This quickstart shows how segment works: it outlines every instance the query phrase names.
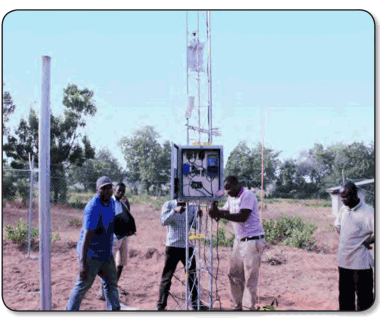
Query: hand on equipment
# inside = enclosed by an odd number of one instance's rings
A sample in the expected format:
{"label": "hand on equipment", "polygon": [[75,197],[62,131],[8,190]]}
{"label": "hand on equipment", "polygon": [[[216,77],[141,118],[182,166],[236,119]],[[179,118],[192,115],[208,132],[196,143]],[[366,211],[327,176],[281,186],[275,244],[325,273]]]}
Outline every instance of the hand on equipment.
{"label": "hand on equipment", "polygon": [[224,190],[219,190],[216,195],[218,196],[216,197],[220,197],[224,195]]}
{"label": "hand on equipment", "polygon": [[178,206],[176,207],[175,207],[174,211],[177,213],[183,214],[181,213],[185,212],[186,208],[185,206]]}
{"label": "hand on equipment", "polygon": [[220,217],[220,212],[218,208],[218,203],[217,201],[213,201],[211,204],[211,209],[210,207],[209,213],[210,217],[216,220],[217,221],[219,221]]}

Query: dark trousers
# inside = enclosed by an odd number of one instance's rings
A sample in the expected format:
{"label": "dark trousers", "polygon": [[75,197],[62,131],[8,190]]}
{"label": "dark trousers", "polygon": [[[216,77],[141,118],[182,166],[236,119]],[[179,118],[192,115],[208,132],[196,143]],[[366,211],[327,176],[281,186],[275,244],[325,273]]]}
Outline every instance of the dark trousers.
{"label": "dark trousers", "polygon": [[[343,311],[366,310],[370,308],[374,301],[373,290],[373,274],[372,269],[357,270],[347,269],[339,267],[339,310]],[[355,293],[357,298],[357,308],[355,302]]]}
{"label": "dark trousers", "polygon": [[[167,305],[167,301],[170,290],[172,278],[177,266],[177,265],[180,260],[185,267],[186,263],[186,248],[170,247],[166,247],[165,254],[165,264],[162,275],[159,291],[159,299],[157,305],[157,309],[165,309]],[[195,307],[197,306],[198,293],[197,291],[196,268],[196,263],[194,255],[189,266],[189,289],[191,296],[192,306]],[[189,248],[189,259],[193,254],[193,248]]]}

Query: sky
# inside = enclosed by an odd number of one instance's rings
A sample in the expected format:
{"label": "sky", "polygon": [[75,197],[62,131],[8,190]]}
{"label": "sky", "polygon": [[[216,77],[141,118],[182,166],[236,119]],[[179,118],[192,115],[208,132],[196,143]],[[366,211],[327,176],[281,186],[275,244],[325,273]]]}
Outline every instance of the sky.
{"label": "sky", "polygon": [[[225,165],[230,153],[240,141],[246,141],[251,148],[263,138],[265,146],[281,152],[279,159],[296,159],[301,151],[311,149],[316,142],[326,147],[335,143],[374,142],[375,109],[374,102],[374,19],[367,11],[324,11],[211,11],[211,46],[213,127],[220,128],[222,136],[213,138],[213,145],[223,145]],[[186,121],[185,116],[187,100],[186,45],[186,11],[12,11],[3,18],[3,91],[9,91],[17,107],[7,127],[15,127],[22,117],[26,117],[31,106],[39,112],[41,105],[41,83],[42,55],[51,56],[51,110],[54,115],[61,115],[64,109],[62,104],[63,90],[70,83],[93,90],[98,111],[94,117],[88,117],[85,131],[96,150],[107,147],[125,168],[125,161],[118,143],[123,137],[132,137],[134,131],[142,126],[152,125],[160,135],[160,144],[167,140],[180,145],[186,145]],[[189,12],[189,32],[195,28],[195,12]],[[193,111],[189,124],[198,125],[197,113]],[[201,127],[207,127],[203,108]],[[202,136],[202,142],[207,141],[207,136]]]}

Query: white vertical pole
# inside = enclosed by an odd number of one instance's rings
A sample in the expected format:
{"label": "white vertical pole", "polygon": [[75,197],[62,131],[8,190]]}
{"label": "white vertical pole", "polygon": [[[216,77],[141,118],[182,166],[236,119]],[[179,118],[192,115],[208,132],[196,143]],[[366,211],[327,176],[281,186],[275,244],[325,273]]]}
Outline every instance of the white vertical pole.
{"label": "white vertical pole", "polygon": [[189,216],[188,218],[189,212],[189,204],[190,203],[186,202],[186,209],[185,214],[186,214],[185,218],[186,228],[185,227],[186,233],[186,242],[185,247],[186,253],[186,261],[185,271],[186,277],[186,303],[185,305],[186,309],[184,310],[189,310],[189,245],[188,240],[189,242],[188,236],[189,230],[189,226],[188,221],[189,223]]}
{"label": "white vertical pole", "polygon": [[210,11],[208,11],[207,14],[207,20],[208,50],[208,94],[209,100],[208,108],[209,132],[209,140],[208,142],[212,143],[212,83],[211,62],[211,28]]}
{"label": "white vertical pole", "polygon": [[[261,204],[260,219],[261,225],[263,222],[263,217],[264,197],[264,150],[264,111],[262,114],[262,124],[263,128],[262,133],[262,163],[261,182]],[[261,274],[259,271],[258,280],[257,301],[258,306],[260,302],[260,286],[261,278]]]}
{"label": "white vertical pole", "polygon": [[42,56],[42,94],[41,111],[39,125],[39,168],[40,172],[39,187],[39,220],[40,242],[40,306],[41,310],[51,310],[51,288],[50,257],[51,248],[50,235],[50,148],[50,68],[51,58],[48,56]]}
{"label": "white vertical pole", "polygon": [[[202,241],[198,240],[196,241],[196,245],[198,256],[197,269],[198,271],[195,276],[196,277],[198,278],[197,284],[195,289],[197,290],[197,310],[199,310],[200,306],[201,288],[200,284],[201,278],[201,267],[200,269],[201,263],[200,265],[201,259],[201,242]],[[196,213],[195,218],[196,222],[197,220],[197,235],[201,235],[201,230],[202,232],[201,226],[202,220]],[[202,209],[201,208],[201,205],[199,201],[198,202],[198,210]],[[193,254],[195,260],[195,250],[194,248]]]}
{"label": "white vertical pole", "polygon": [[30,163],[30,155],[29,153],[29,157],[30,177],[30,193],[29,212],[28,231],[28,256],[30,259],[31,241],[31,227],[32,217],[33,203],[33,199],[34,179],[34,171],[33,173],[34,165],[34,156],[32,156],[32,159]]}
{"label": "white vertical pole", "polygon": [[201,132],[200,130],[201,126],[201,117],[200,112],[201,108],[200,93],[200,69],[199,60],[200,62],[199,53],[199,48],[200,44],[199,37],[199,10],[197,13],[197,72],[197,76],[198,98],[198,126],[199,138],[198,143],[202,142],[201,141]]}
{"label": "white vertical pole", "polygon": [[210,262],[210,272],[209,276],[210,280],[210,288],[209,305],[209,309],[212,310],[213,302],[213,261],[213,241],[212,226],[213,220],[210,218],[209,217],[210,221]]}
{"label": "white vertical pole", "polygon": [[[189,98],[189,74],[188,70],[189,66],[188,63],[189,59],[188,52],[188,47],[189,43],[188,38],[188,13],[186,10],[186,75],[187,83],[186,81],[187,87],[187,107],[189,107],[188,100],[189,102],[188,96]],[[189,120],[187,117],[187,145],[189,145]]]}

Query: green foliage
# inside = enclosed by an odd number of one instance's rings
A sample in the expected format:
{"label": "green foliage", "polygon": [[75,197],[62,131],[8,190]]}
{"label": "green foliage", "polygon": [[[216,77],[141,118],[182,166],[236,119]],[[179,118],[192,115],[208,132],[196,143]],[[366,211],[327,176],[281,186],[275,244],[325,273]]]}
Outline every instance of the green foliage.
{"label": "green foliage", "polygon": [[317,184],[319,188],[332,187],[341,184],[343,179],[342,171],[346,178],[370,178],[374,177],[375,156],[374,143],[372,142],[368,145],[362,142],[355,142],[351,144],[338,143],[325,148],[320,144],[315,144],[313,148],[302,154],[299,160],[299,165],[303,174],[308,177],[313,182]]}
{"label": "green foliage", "polygon": [[30,193],[30,173],[26,171],[22,171],[6,170],[10,168],[6,164],[3,167],[3,183],[2,188],[3,200],[13,201],[17,199],[21,199],[21,200],[25,205],[29,201]]}
{"label": "green foliage", "polygon": [[264,204],[273,204],[278,202],[282,200],[280,199],[273,199],[265,197]]}
{"label": "green foliage", "polygon": [[61,240],[60,234],[58,233],[57,232],[54,236],[53,232],[51,235],[51,239],[52,241],[56,241]]}
{"label": "green foliage", "polygon": [[29,162],[29,154],[34,157],[37,164],[38,162],[38,116],[35,110],[30,109],[29,115],[27,120],[21,119],[17,129],[15,131],[14,135],[9,134],[7,138],[8,142],[3,145],[3,151],[5,152],[6,156],[12,159],[10,164],[12,168],[19,169],[24,169],[25,163]]}
{"label": "green foliage", "polygon": [[216,237],[215,235],[213,238],[213,246],[214,248],[220,246],[233,247],[233,244],[235,237],[232,233],[230,237],[227,236],[227,232],[224,226],[220,226],[217,231]]}
{"label": "green foliage", "polygon": [[151,202],[151,207],[156,210],[161,210],[163,205],[165,202],[170,200],[171,199],[170,195],[168,195],[164,197],[156,197],[156,199],[152,199]]}
{"label": "green foliage", "polygon": [[83,210],[87,204],[93,197],[95,195],[91,194],[85,194],[75,193],[77,194],[72,194],[70,199],[69,202],[69,206],[74,209],[76,209]]}
{"label": "green foliage", "polygon": [[135,131],[131,138],[125,137],[119,142],[126,161],[128,170],[127,175],[127,180],[132,183],[140,182],[144,191],[149,194],[153,193],[157,194],[161,194],[161,187],[169,182],[170,178],[171,156],[171,149],[169,141],[166,141],[162,147],[157,140],[159,135],[152,126],[145,126]]}
{"label": "green foliage", "polygon": [[304,206],[309,207],[329,207],[327,208],[331,207],[331,201],[325,200],[321,200],[323,201],[320,201],[312,203],[303,203]]}
{"label": "green foliage", "polygon": [[[87,89],[79,90],[76,85],[69,85],[64,91],[63,104],[66,108],[63,116],[56,117],[52,113],[50,119],[51,129],[50,133],[51,141],[50,149],[51,169],[51,188],[53,192],[53,202],[66,201],[67,186],[66,181],[66,170],[68,165],[75,165],[80,166],[88,159],[94,157],[95,152],[86,136],[81,139],[82,135],[80,131],[86,124],[85,116],[89,115],[92,116],[96,113],[96,107],[93,100],[93,92]],[[29,154],[35,158],[36,163],[39,163],[38,156],[38,141],[39,125],[38,116],[35,110],[31,109],[27,120],[22,118],[14,135],[8,135],[8,141],[3,147],[7,157],[12,158],[11,167],[16,168],[23,168],[24,164],[28,162]]]}
{"label": "green foliage", "polygon": [[18,179],[13,183],[13,187],[16,192],[16,197],[21,198],[24,203],[29,199],[30,195],[30,183],[29,179]]}
{"label": "green foliage", "polygon": [[86,202],[86,203],[91,200],[94,196],[94,194],[84,193],[73,193],[70,198],[70,202]]}
{"label": "green foliage", "polygon": [[10,117],[11,114],[14,113],[16,106],[13,102],[12,98],[9,92],[7,91],[6,90],[3,94],[3,113],[2,111],[3,117],[3,136],[7,136],[9,133],[8,127],[7,129],[6,127],[6,123],[9,121]]}
{"label": "green foliage", "polygon": [[325,184],[331,186],[336,186],[336,181],[342,182],[342,170],[346,178],[374,178],[375,158],[375,151],[373,141],[368,146],[362,142],[355,142],[348,145],[342,144],[338,144],[328,147],[326,151],[332,153],[331,172],[324,180]]}
{"label": "green foliage", "polygon": [[[10,226],[12,225],[6,224],[5,227],[6,232],[7,230],[7,236],[5,237],[6,241],[8,239],[15,243],[19,244],[26,245],[28,240],[28,225],[21,217],[20,220],[16,223],[15,227]],[[31,227],[31,240],[33,240],[39,236],[39,232],[38,228]]]}
{"label": "green foliage", "polygon": [[94,159],[89,159],[85,161],[83,165],[79,167],[78,166],[70,168],[69,174],[70,180],[81,184],[84,186],[85,191],[89,191],[96,192],[96,182],[99,177],[103,176],[107,176],[115,182],[122,182],[126,174],[125,170],[121,166],[117,159],[112,155],[108,148],[104,148],[99,150],[96,154]]}
{"label": "green foliage", "polygon": [[80,219],[74,218],[69,221],[69,226],[72,227],[81,227],[82,223]]}
{"label": "green foliage", "polygon": [[129,199],[130,203],[137,204],[143,204],[151,206],[154,210],[161,210],[163,205],[165,202],[170,200],[171,199],[169,195],[165,196],[149,196],[148,194],[144,193],[143,194],[137,195],[127,195],[128,199]]}
{"label": "green foliage", "polygon": [[320,144],[315,144],[313,148],[301,152],[297,160],[288,159],[281,164],[275,188],[271,195],[271,197],[301,199],[322,198],[329,199],[329,196],[325,189],[341,185],[343,182],[342,172],[346,178],[350,179],[354,178],[360,180],[374,177],[375,155],[373,141],[368,146],[362,142],[355,142],[348,145],[340,143],[326,147]]}
{"label": "green foliage", "polygon": [[[10,240],[14,243],[24,246],[26,246],[28,242],[28,225],[21,217],[14,227],[8,224],[5,225],[5,229],[7,233],[6,237],[5,238],[6,240]],[[32,243],[38,240],[39,234],[39,229],[37,228],[31,227],[31,243]],[[58,233],[52,233],[51,232],[50,237],[51,242],[59,240],[61,240],[60,234]]]}
{"label": "green foliage", "polygon": [[315,238],[312,237],[312,233],[315,231],[316,227],[312,225],[305,225],[302,229],[298,228],[295,228],[292,232],[290,236],[283,240],[283,244],[294,247],[299,248],[306,248],[310,250],[315,246],[316,242]]}
{"label": "green foliage", "polygon": [[16,195],[16,191],[13,187],[13,181],[14,183],[16,177],[12,171],[9,171],[5,169],[4,171],[3,169],[2,191],[3,201],[6,200],[12,201],[15,199]]}
{"label": "green foliage", "polygon": [[140,195],[132,195],[132,196],[128,198],[130,202],[130,203],[141,204],[150,204],[151,200],[150,196],[148,194],[144,193]]}
{"label": "green foliage", "polygon": [[313,233],[317,228],[315,224],[309,224],[303,221],[302,217],[289,217],[282,215],[280,219],[274,220],[263,220],[263,226],[265,233],[265,238],[268,243],[272,243],[281,242],[286,245],[299,248],[303,248],[312,249],[316,243],[316,240],[312,236]]}
{"label": "green foliage", "polygon": [[[262,153],[262,145],[258,142],[251,150],[247,145],[245,141],[241,141],[234,149],[229,156],[226,166],[224,176],[234,175],[246,187],[251,188],[261,187]],[[280,162],[278,159],[280,153],[269,148],[264,148],[264,185],[268,185],[276,180],[276,171]]]}

